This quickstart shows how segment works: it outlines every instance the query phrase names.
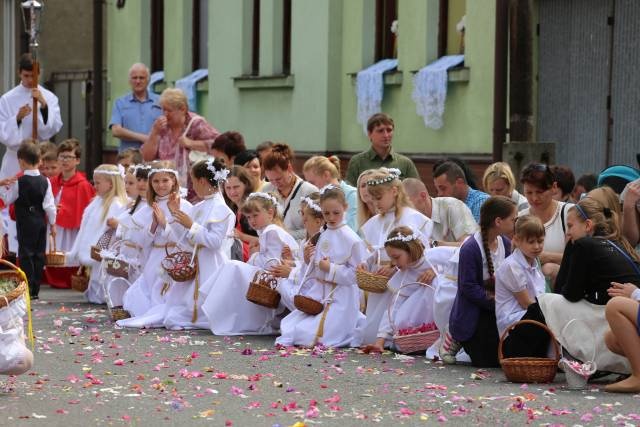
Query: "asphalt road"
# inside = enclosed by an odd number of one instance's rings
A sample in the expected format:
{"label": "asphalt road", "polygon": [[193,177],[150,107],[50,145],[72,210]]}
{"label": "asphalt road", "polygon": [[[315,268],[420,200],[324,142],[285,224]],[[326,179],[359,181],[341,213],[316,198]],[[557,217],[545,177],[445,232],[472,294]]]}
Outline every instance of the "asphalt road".
{"label": "asphalt road", "polygon": [[599,391],[600,383],[584,391],[566,390],[563,374],[559,374],[553,384],[543,385],[508,384],[500,370],[477,371],[469,366],[446,367],[419,357],[404,357],[391,353],[375,356],[362,354],[355,350],[274,350],[272,337],[218,337],[206,332],[170,332],[163,330],[124,330],[115,328],[103,307],[82,303],[82,294],[45,288],[32,308],[37,339],[34,371],[14,379],[0,378],[0,426],[161,425],[293,426],[325,425],[330,426],[451,424],[456,425],[640,425],[640,395],[612,395]]}

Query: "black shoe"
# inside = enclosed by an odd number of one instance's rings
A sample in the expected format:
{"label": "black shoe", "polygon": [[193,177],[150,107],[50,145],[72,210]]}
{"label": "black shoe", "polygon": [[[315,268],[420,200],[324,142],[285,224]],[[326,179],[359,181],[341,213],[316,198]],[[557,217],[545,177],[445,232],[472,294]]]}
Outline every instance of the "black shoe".
{"label": "black shoe", "polygon": [[39,300],[39,296],[37,295],[34,295],[30,296],[30,298],[32,301],[35,300]]}

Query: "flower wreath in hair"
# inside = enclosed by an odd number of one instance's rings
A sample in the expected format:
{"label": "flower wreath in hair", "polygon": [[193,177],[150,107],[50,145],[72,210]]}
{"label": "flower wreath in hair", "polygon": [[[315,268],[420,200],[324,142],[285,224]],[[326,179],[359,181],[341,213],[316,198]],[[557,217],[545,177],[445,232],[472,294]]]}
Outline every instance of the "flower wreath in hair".
{"label": "flower wreath in hair", "polygon": [[214,159],[210,159],[205,162],[207,168],[213,175],[213,179],[219,184],[222,182],[226,181],[230,171],[224,167],[219,170],[215,168],[214,163]]}
{"label": "flower wreath in hair", "polygon": [[276,198],[270,194],[263,192],[255,192],[248,195],[247,200],[249,200],[255,198],[260,198],[271,201],[273,203],[274,207],[278,213],[282,213],[281,212],[280,206]]}
{"label": "flower wreath in hair", "polygon": [[125,175],[125,168],[120,164],[115,165],[117,166],[118,170],[116,171],[109,170],[99,169],[94,170],[94,175],[97,174],[107,175],[114,176],[119,176],[124,179]]}
{"label": "flower wreath in hair", "polygon": [[328,184],[319,190],[320,196],[322,196],[328,191],[339,188],[336,185],[332,184]]}
{"label": "flower wreath in hair", "polygon": [[163,173],[161,172],[173,174],[175,176],[176,180],[179,180],[179,176],[177,171],[173,169],[169,168],[151,168],[148,175],[150,179],[152,175],[156,173]]}
{"label": "flower wreath in hair", "polygon": [[420,241],[420,237],[417,233],[413,233],[409,235],[405,235],[401,233],[397,233],[396,235],[386,239],[385,243],[389,242],[398,241],[405,242],[416,241]]}
{"label": "flower wreath in hair", "polygon": [[313,200],[310,197],[304,196],[300,198],[301,202],[303,202],[310,208],[318,213],[322,213],[322,210],[320,206]]}
{"label": "flower wreath in hair", "polygon": [[398,179],[401,175],[401,171],[396,168],[382,168],[389,174],[386,177],[374,180],[370,180],[366,182],[367,186],[374,186],[383,184],[391,182],[396,179]]}

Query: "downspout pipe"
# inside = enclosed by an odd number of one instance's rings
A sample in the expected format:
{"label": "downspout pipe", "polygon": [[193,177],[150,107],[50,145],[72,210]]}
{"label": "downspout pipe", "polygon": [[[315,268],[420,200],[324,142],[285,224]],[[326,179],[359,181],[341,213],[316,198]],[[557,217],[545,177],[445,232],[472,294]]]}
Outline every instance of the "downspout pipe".
{"label": "downspout pipe", "polygon": [[503,145],[506,141],[506,135],[507,131],[506,127],[507,87],[508,57],[508,30],[509,0],[496,0],[496,15],[495,38],[494,61],[494,94],[493,129],[492,158],[494,162],[498,161],[502,161]]}

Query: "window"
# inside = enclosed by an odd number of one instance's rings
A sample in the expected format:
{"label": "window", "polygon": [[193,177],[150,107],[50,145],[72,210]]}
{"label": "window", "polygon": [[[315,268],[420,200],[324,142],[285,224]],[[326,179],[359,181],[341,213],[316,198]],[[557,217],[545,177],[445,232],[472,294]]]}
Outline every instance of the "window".
{"label": "window", "polygon": [[251,57],[251,75],[255,76],[259,75],[260,61],[260,0],[253,0],[252,23]]}
{"label": "window", "polygon": [[392,24],[397,18],[397,0],[376,0],[375,51],[375,56],[376,62],[385,59],[394,58],[397,56],[396,47],[396,37],[391,31]]}
{"label": "window", "polygon": [[164,69],[164,0],[153,0],[151,3],[151,42],[150,40],[151,48],[151,72],[160,71]]}
{"label": "window", "polygon": [[289,75],[291,70],[291,14],[292,0],[283,0],[283,17],[282,28],[283,32],[282,59],[282,75]]}
{"label": "window", "polygon": [[463,36],[457,30],[457,25],[465,14],[466,6],[466,0],[439,0],[439,7],[438,42],[438,56],[453,55],[463,53],[464,49],[464,43]]}
{"label": "window", "polygon": [[192,27],[192,67],[195,71],[197,69],[208,68],[208,0],[193,0]]}

